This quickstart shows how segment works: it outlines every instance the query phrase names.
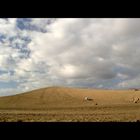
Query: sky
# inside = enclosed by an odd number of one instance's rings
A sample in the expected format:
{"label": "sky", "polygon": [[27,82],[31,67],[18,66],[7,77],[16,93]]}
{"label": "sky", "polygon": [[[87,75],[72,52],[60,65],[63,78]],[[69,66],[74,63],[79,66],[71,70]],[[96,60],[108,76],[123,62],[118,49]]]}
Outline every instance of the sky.
{"label": "sky", "polygon": [[102,88],[113,89],[136,88],[140,88],[140,18],[84,18],[86,19],[78,18],[8,18],[10,19],[1,18],[0,21],[0,96],[4,96],[16,94],[39,88],[53,86],[59,86],[89,88]]}

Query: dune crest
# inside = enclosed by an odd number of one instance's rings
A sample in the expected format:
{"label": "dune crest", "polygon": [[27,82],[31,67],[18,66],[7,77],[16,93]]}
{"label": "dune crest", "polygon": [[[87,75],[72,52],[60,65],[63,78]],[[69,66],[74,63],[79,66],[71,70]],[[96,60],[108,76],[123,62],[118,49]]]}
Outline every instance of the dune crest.
{"label": "dune crest", "polygon": [[[123,104],[130,104],[139,103],[140,93],[140,91],[130,90],[109,90],[89,89],[80,89],[76,88],[58,87],[47,87],[49,88],[45,88],[34,90],[29,92],[23,93],[17,95],[2,97],[0,97],[0,108],[23,108],[25,109],[32,108],[30,109],[45,108],[43,109],[48,108],[55,107],[53,108],[61,107],[65,108],[66,107],[80,107],[85,106],[104,105]],[[89,101],[85,101],[85,97],[91,98],[93,100]]]}

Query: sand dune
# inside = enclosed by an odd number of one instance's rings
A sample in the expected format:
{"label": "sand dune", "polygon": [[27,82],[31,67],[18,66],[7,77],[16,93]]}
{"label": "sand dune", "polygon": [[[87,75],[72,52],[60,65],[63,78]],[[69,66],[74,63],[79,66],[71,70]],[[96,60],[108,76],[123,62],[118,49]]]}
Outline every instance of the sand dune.
{"label": "sand dune", "polygon": [[[107,105],[111,105],[130,104],[135,104],[134,101],[135,99],[140,98],[140,91],[130,90],[109,90],[89,89],[80,89],[76,88],[56,87],[50,87],[48,88],[44,88],[32,91],[26,93],[22,93],[17,95],[2,97],[0,97],[0,109],[7,109],[11,108],[22,109],[20,108],[29,109],[37,109],[54,108],[58,108],[77,107],[92,106],[99,105],[97,106]],[[94,99],[91,101],[85,101],[84,98],[87,97]],[[139,103],[139,102],[140,101],[136,102]]]}

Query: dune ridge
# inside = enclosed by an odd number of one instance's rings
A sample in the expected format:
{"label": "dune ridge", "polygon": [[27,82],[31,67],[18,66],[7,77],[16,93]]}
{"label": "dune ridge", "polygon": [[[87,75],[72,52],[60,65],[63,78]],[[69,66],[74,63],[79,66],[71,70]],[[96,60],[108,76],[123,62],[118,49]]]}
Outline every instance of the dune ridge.
{"label": "dune ridge", "polygon": [[[44,88],[35,90],[28,92],[10,96],[0,97],[0,109],[9,108],[22,108],[26,109],[31,108],[33,109],[42,108],[42,109],[54,107],[78,107],[87,106],[104,105],[108,105],[127,104],[134,104],[134,100],[137,98],[140,98],[140,91],[130,90],[110,90],[90,89],[70,88],[66,87],[47,87],[49,88]],[[94,100],[91,101],[85,101],[84,99],[86,97],[88,97]]]}

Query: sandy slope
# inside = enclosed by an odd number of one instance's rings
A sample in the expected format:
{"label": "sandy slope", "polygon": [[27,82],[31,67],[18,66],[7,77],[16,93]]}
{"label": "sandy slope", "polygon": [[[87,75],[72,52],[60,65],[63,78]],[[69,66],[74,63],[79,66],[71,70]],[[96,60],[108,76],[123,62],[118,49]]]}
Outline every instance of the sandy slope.
{"label": "sandy slope", "polygon": [[[20,108],[27,109],[36,109],[59,108],[76,107],[95,106],[96,102],[98,105],[96,106],[108,105],[112,105],[129,104],[127,105],[135,104],[133,101],[133,99],[139,97],[140,99],[140,91],[128,90],[104,90],[84,89],[68,88],[60,87],[48,87],[50,88],[45,88],[36,90],[29,92],[16,95],[12,96],[2,97],[0,97],[0,109],[6,109],[11,108],[22,109]],[[85,101],[83,98],[87,96],[93,99],[93,101]]]}

